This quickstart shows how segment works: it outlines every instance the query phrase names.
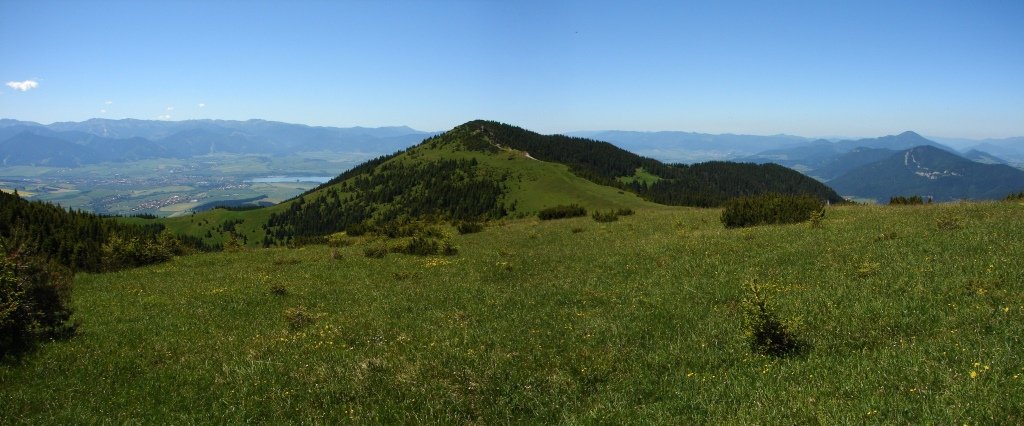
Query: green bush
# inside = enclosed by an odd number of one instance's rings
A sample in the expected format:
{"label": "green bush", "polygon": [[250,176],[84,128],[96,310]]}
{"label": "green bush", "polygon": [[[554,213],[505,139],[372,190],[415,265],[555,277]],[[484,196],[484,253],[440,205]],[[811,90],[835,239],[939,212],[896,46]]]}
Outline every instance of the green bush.
{"label": "green bush", "polygon": [[1024,191],[1020,191],[1022,192],[1012,193],[1006,196],[1005,200],[1008,201],[1024,201]]}
{"label": "green bush", "polygon": [[538,212],[538,218],[542,220],[548,220],[566,218],[585,216],[587,213],[585,208],[575,204],[569,205],[560,205],[544,209]]}
{"label": "green bush", "polygon": [[598,222],[612,222],[618,220],[618,214],[614,211],[605,212],[595,211],[592,215],[593,219]]}
{"label": "green bush", "polygon": [[44,340],[70,337],[75,333],[77,326],[70,321],[72,310],[67,306],[71,285],[71,275],[66,269],[54,263],[50,263],[39,258],[24,256],[16,252],[9,252],[1,243],[2,253],[0,260],[0,359],[18,355]]}
{"label": "green bush", "polygon": [[756,354],[777,357],[785,357],[802,354],[807,347],[806,343],[800,340],[780,318],[769,305],[768,301],[755,284],[751,284],[749,288],[750,292],[743,302],[743,307],[745,332],[752,352]]}
{"label": "green bush", "polygon": [[617,210],[616,211],[616,215],[621,216],[630,216],[635,214],[634,210],[633,210],[629,208],[621,208]]}
{"label": "green bush", "polygon": [[389,251],[387,247],[383,245],[372,245],[364,248],[363,252],[365,257],[372,258],[384,258]]}
{"label": "green bush", "polygon": [[102,246],[101,250],[104,269],[109,271],[163,262],[171,259],[174,255],[174,247],[167,247],[158,240],[151,240],[134,237],[123,238],[117,235],[111,235],[108,241]]}
{"label": "green bush", "polygon": [[460,222],[456,227],[458,232],[461,234],[468,234],[481,232],[484,228],[484,225],[478,222]]}
{"label": "green bush", "polygon": [[[901,196],[894,196],[890,198],[889,203],[891,205],[920,205],[925,204],[925,200],[919,195],[915,195],[907,197]],[[931,197],[926,202],[931,203],[932,202]]]}
{"label": "green bush", "polygon": [[728,228],[745,227],[770,224],[783,224],[804,222],[810,219],[813,213],[823,211],[823,205],[819,200],[808,195],[765,194],[757,196],[735,198],[726,202],[721,218],[722,223]]}
{"label": "green bush", "polygon": [[290,330],[297,331],[310,325],[315,321],[315,316],[303,307],[300,306],[286,309],[283,314],[286,322]]}

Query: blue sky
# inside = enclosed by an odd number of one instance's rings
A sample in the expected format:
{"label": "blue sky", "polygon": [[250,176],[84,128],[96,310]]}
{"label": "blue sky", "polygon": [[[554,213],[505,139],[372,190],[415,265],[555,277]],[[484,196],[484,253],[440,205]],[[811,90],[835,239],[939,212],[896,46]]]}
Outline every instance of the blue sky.
{"label": "blue sky", "polygon": [[887,1],[743,2],[451,1],[263,2],[197,1],[63,2],[2,0],[0,18],[0,80],[10,84],[0,87],[0,117],[44,122],[77,121],[95,117],[182,120],[196,118],[237,119],[258,118],[315,125],[346,126],[408,125],[423,130],[443,130],[475,118],[495,119],[543,132],[608,129],[641,130],[680,130],[717,133],[876,136],[910,130],[933,136],[982,138],[1024,136],[1024,1],[903,2]]}

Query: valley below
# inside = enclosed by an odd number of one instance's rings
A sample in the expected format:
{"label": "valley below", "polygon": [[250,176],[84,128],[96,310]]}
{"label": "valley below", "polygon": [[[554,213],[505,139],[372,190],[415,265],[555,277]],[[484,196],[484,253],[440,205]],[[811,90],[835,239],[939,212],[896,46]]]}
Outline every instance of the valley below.
{"label": "valley below", "polygon": [[338,174],[380,154],[360,152],[345,153],[323,152],[274,157],[252,154],[215,154],[184,159],[154,159],[129,162],[103,163],[71,168],[32,166],[0,167],[0,190],[11,192],[15,190],[28,199],[52,202],[67,208],[79,209],[100,214],[125,216],[142,215],[172,217],[206,209],[216,205],[251,204],[275,204],[291,198],[313,188]]}

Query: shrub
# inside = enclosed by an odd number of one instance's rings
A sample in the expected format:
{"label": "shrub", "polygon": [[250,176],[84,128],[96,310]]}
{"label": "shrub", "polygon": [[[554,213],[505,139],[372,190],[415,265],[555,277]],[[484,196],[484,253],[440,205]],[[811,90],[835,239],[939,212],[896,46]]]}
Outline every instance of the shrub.
{"label": "shrub", "polygon": [[629,208],[621,208],[616,211],[617,216],[630,216],[635,214],[634,210],[633,210]]}
{"label": "shrub", "polygon": [[453,255],[457,254],[457,250],[453,244],[446,239],[442,239],[430,236],[417,236],[410,239],[408,243],[404,245],[396,247],[393,251],[400,253],[425,256],[430,255]]}
{"label": "shrub", "polygon": [[786,357],[801,354],[806,348],[806,344],[796,337],[774,311],[756,285],[752,283],[749,287],[750,293],[743,301],[744,321],[745,332],[752,352],[756,354],[777,357]]}
{"label": "shrub", "polygon": [[817,199],[808,195],[788,195],[771,193],[757,196],[735,198],[726,202],[721,218],[722,223],[728,228],[743,227],[771,224],[783,224],[803,222],[809,220],[813,213],[823,211],[823,204]]}
{"label": "shrub", "polygon": [[566,218],[585,216],[587,213],[585,208],[575,204],[569,205],[560,205],[544,209],[538,212],[537,217],[542,220],[548,220]]}
{"label": "shrub", "polygon": [[223,250],[227,252],[240,252],[244,250],[244,246],[242,244],[239,240],[237,236],[234,231],[229,231],[226,239],[223,244]]}
{"label": "shrub", "polygon": [[605,212],[595,211],[592,215],[593,219],[598,222],[612,222],[618,220],[618,214],[614,211]]}
{"label": "shrub", "polygon": [[458,232],[461,234],[468,234],[481,232],[484,228],[483,224],[476,222],[460,222],[456,227]]}
{"label": "shrub", "polygon": [[824,218],[825,214],[823,209],[816,211],[812,212],[810,219],[810,224],[812,228],[822,228],[822,222]]}
{"label": "shrub", "polygon": [[388,247],[381,245],[372,245],[364,248],[363,252],[365,257],[372,258],[384,258],[388,252]]}
{"label": "shrub", "polygon": [[163,262],[173,258],[173,247],[168,247],[156,241],[132,237],[123,238],[117,235],[111,235],[109,239],[101,248],[104,269],[108,271]]}
{"label": "shrub", "polygon": [[327,237],[327,244],[331,247],[344,247],[352,245],[355,242],[353,238],[349,238],[347,234],[342,232],[333,234]]}
{"label": "shrub", "polygon": [[1022,192],[1012,193],[1006,196],[1005,200],[1008,201],[1024,201],[1024,191],[1020,191]]}
{"label": "shrub", "polygon": [[368,230],[366,224],[359,222],[361,223],[353,223],[346,226],[344,230],[345,234],[353,237],[358,236],[364,235]]}
{"label": "shrub", "polygon": [[284,296],[288,294],[287,288],[283,285],[279,283],[271,284],[269,292],[273,295],[278,296]]}
{"label": "shrub", "polygon": [[314,322],[315,318],[312,314],[303,307],[300,306],[286,309],[283,314],[288,327],[293,331],[297,331],[310,325]]}
{"label": "shrub", "polygon": [[[921,205],[925,203],[924,199],[918,195],[908,197],[900,196],[894,196],[890,198],[889,203],[891,205]],[[930,197],[927,201],[929,203],[933,202]]]}
{"label": "shrub", "polygon": [[7,248],[0,244],[0,331],[0,359],[18,355],[45,339],[67,338],[75,333],[77,326],[70,321],[72,310],[67,306],[71,285],[70,273],[62,267],[54,263],[48,263],[40,258],[24,256],[16,252],[8,252]]}
{"label": "shrub", "polygon": [[947,215],[936,219],[936,226],[941,230],[956,230],[962,228],[963,224],[963,219],[959,217]]}

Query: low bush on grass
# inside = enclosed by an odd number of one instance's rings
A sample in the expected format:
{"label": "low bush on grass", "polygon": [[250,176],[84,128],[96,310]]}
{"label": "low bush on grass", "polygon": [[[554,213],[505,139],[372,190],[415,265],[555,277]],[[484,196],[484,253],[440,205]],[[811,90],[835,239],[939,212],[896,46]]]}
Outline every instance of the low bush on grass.
{"label": "low bush on grass", "polygon": [[384,258],[387,254],[389,250],[386,246],[380,244],[376,244],[365,247],[363,251],[365,257],[372,258]]}
{"label": "low bush on grass", "polygon": [[549,220],[584,216],[587,214],[586,209],[581,206],[574,204],[569,205],[560,205],[544,209],[538,212],[537,217],[542,220]]}
{"label": "low bush on grass", "polygon": [[725,208],[719,220],[728,228],[745,227],[770,224],[784,224],[804,222],[810,219],[815,212],[822,212],[823,206],[819,200],[809,195],[766,194],[757,196],[733,198],[725,203]]}
{"label": "low bush on grass", "polygon": [[117,235],[112,235],[108,241],[101,247],[103,269],[110,271],[163,262],[171,259],[174,255],[174,247],[169,247],[159,241],[155,241],[134,237],[123,238]]}
{"label": "low bush on grass", "polygon": [[428,236],[417,236],[411,238],[408,243],[396,247],[392,251],[400,253],[423,256],[432,255],[453,255],[457,254],[457,250],[453,244],[446,238],[439,238]]}
{"label": "low bush on grass", "polygon": [[806,343],[799,339],[779,317],[771,307],[766,297],[756,284],[752,283],[748,286],[748,295],[743,301],[743,307],[745,334],[747,338],[752,352],[756,354],[775,357],[788,357],[802,354],[807,348]]}
{"label": "low bush on grass", "polygon": [[1006,196],[1005,200],[1008,201],[1024,201],[1024,191],[1020,191],[1022,192],[1012,193]]}
{"label": "low bush on grass", "polygon": [[460,222],[456,227],[459,234],[469,234],[481,232],[484,228],[484,225],[478,222]]}
{"label": "low bush on grass", "polygon": [[300,330],[312,324],[315,319],[314,315],[303,307],[300,306],[286,309],[283,314],[286,322],[290,330],[295,331]]}
{"label": "low bush on grass", "polygon": [[598,222],[610,222],[617,221],[619,216],[629,216],[635,214],[635,213],[632,209],[624,208],[623,209],[611,210],[607,212],[595,211],[592,215],[593,219]]}
{"label": "low bush on grass", "polygon": [[592,215],[593,219],[598,222],[612,222],[618,220],[618,216],[615,211],[603,212],[599,211],[595,211]]}
{"label": "low bush on grass", "polygon": [[[891,205],[920,205],[925,204],[925,200],[919,195],[915,195],[907,197],[903,196],[894,196],[890,198],[889,203]],[[933,199],[929,198],[926,203],[931,203]]]}
{"label": "low bush on grass", "polygon": [[289,292],[285,286],[279,283],[276,283],[271,285],[269,290],[270,294],[277,296],[286,296]]}
{"label": "low bush on grass", "polygon": [[54,263],[47,262],[41,259],[22,255],[15,251],[10,253],[0,240],[0,360],[19,355],[45,340],[64,338],[74,335],[77,325],[69,321],[72,311],[67,305],[71,287],[71,275],[66,269]]}
{"label": "low bush on grass", "polygon": [[963,225],[963,219],[959,217],[946,215],[936,219],[936,225],[938,229],[947,231],[960,229]]}

